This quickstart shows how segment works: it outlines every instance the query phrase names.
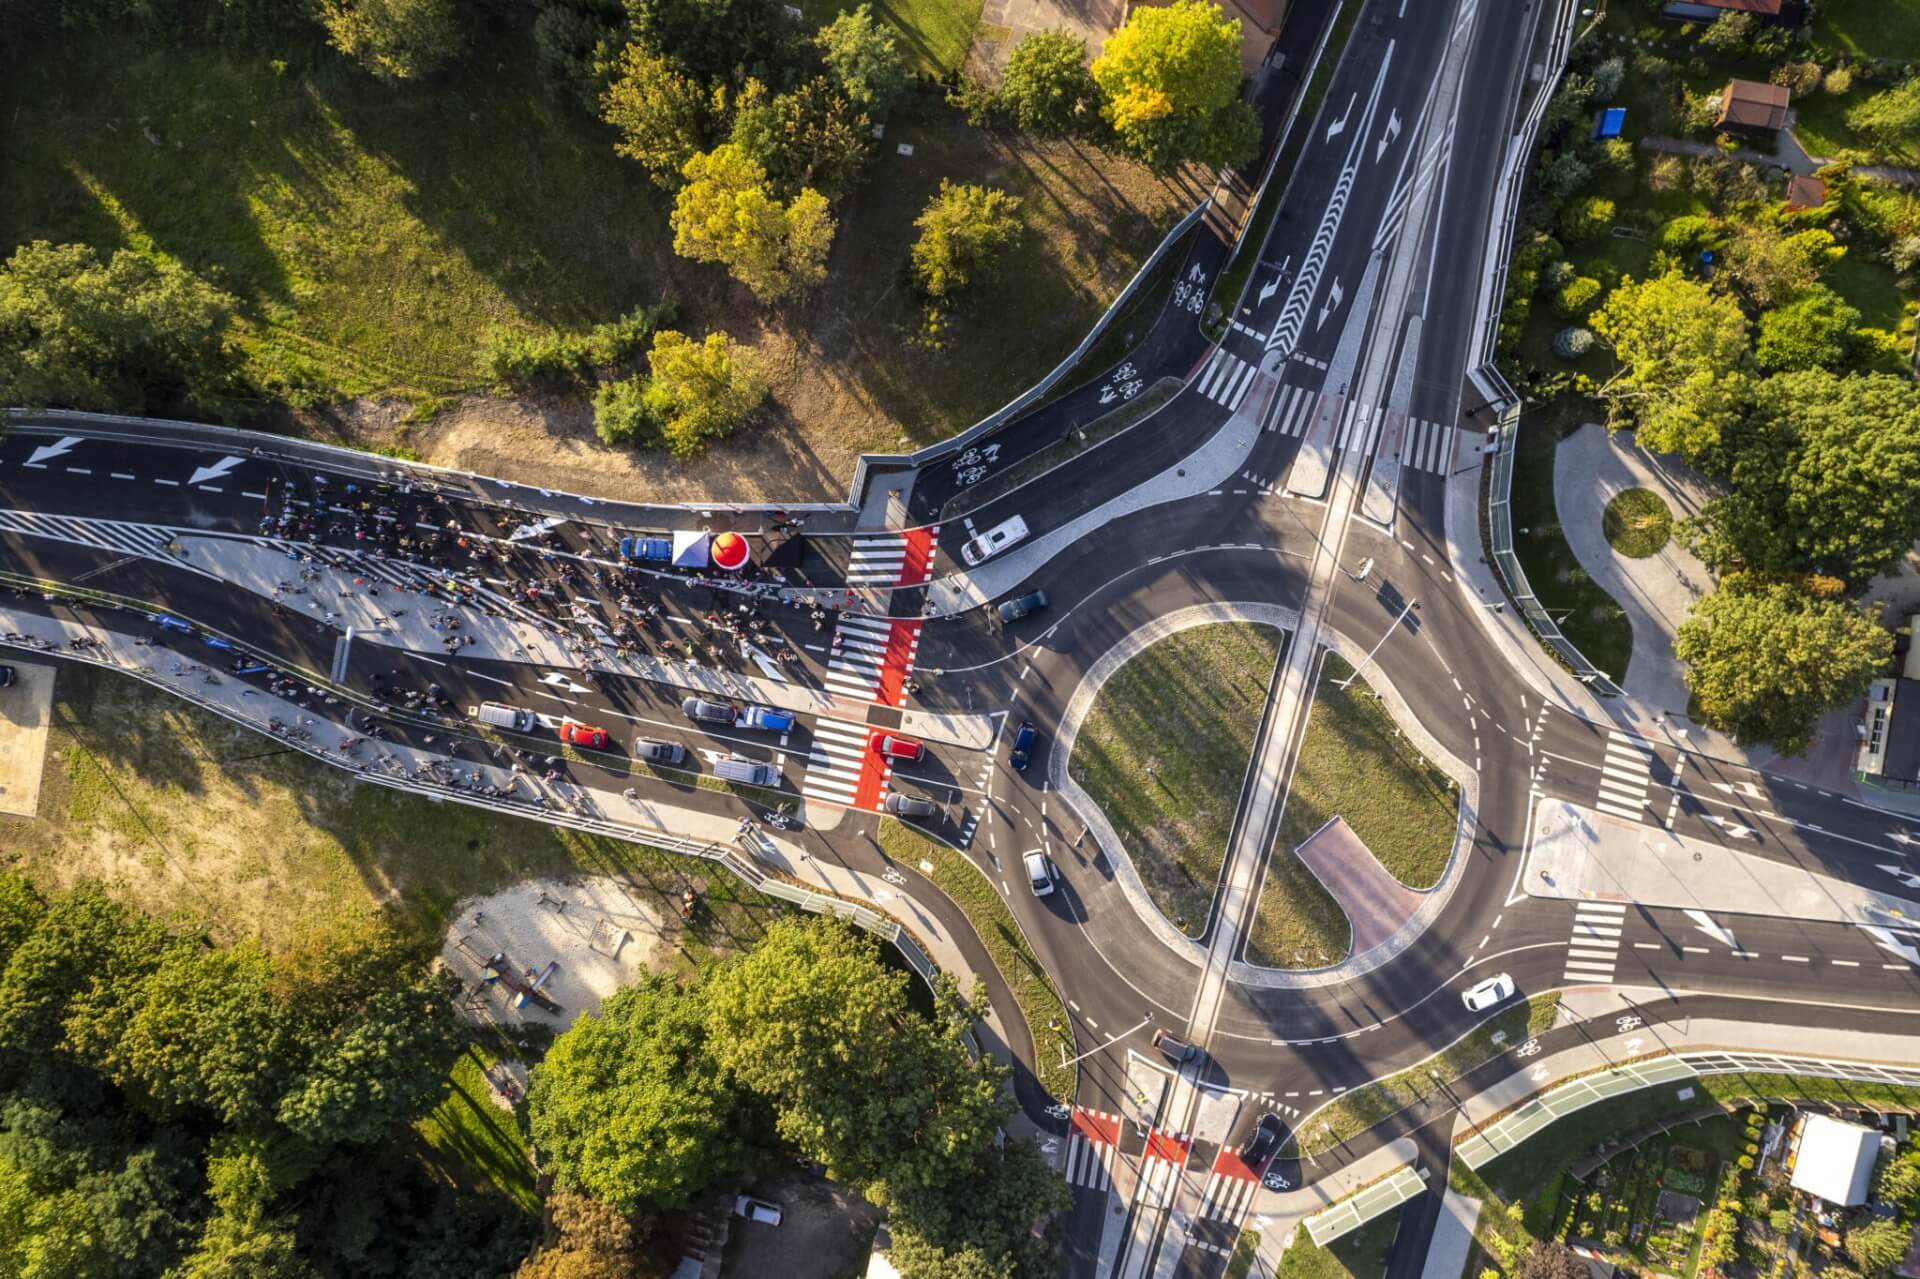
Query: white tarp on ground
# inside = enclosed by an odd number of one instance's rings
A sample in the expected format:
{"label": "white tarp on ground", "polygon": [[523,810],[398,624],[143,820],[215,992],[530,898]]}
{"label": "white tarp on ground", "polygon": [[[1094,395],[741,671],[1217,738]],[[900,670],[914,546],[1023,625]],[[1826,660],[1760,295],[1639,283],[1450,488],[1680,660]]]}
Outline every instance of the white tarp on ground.
{"label": "white tarp on ground", "polygon": [[675,531],[672,535],[672,563],[675,567],[690,568],[707,568],[710,563],[710,534],[703,531]]}

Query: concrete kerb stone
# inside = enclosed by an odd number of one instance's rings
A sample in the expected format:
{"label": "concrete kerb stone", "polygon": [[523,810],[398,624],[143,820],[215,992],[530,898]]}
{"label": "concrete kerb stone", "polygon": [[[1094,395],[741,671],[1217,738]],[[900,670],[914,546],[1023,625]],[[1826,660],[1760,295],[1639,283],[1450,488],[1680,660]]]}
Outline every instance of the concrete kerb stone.
{"label": "concrete kerb stone", "polygon": [[1080,816],[1114,866],[1116,880],[1134,913],[1162,945],[1194,966],[1204,968],[1208,949],[1203,943],[1180,932],[1152,901],[1124,844],[1102,810],[1070,775],[1069,763],[1076,738],[1103,685],[1130,660],[1155,643],[1186,630],[1208,625],[1239,622],[1269,625],[1291,633],[1299,627],[1298,611],[1277,606],[1223,602],[1186,607],[1147,623],[1124,636],[1093,663],[1072,694],[1057,726],[1055,744],[1048,757],[1048,785]]}
{"label": "concrete kerb stone", "polygon": [[1423,893],[1420,906],[1390,937],[1362,953],[1325,968],[1302,971],[1271,969],[1236,959],[1229,967],[1229,978],[1247,987],[1270,989],[1305,989],[1345,983],[1374,971],[1398,957],[1434,923],[1462,881],[1477,825],[1479,775],[1439,742],[1414,715],[1398,690],[1375,668],[1362,669],[1367,649],[1328,626],[1321,631],[1325,645],[1355,668],[1375,691],[1396,725],[1417,748],[1460,785],[1455,834],[1448,861],[1438,882]]}

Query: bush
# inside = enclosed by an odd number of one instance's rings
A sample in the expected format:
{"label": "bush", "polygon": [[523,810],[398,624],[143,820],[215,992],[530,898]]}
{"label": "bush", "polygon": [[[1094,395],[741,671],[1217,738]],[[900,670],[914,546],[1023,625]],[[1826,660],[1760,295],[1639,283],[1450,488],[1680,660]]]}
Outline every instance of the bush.
{"label": "bush", "polygon": [[611,445],[627,445],[652,442],[659,437],[659,422],[645,403],[646,378],[631,377],[601,384],[594,396],[594,425],[596,434],[602,442]]}
{"label": "bush", "polygon": [[1719,92],[1697,93],[1691,90],[1684,90],[1680,116],[1681,124],[1687,131],[1696,132],[1711,130],[1720,116],[1721,102]]}
{"label": "bush", "polygon": [[1593,102],[1608,102],[1618,93],[1624,79],[1626,68],[1623,58],[1616,56],[1599,63],[1593,70],[1593,81],[1594,85]]}
{"label": "bush", "polygon": [[1564,319],[1572,319],[1584,314],[1598,298],[1602,288],[1599,281],[1590,277],[1578,277],[1560,289],[1553,299],[1553,308],[1556,314]]}
{"label": "bush", "polygon": [[1685,256],[1690,255],[1710,246],[1715,237],[1710,219],[1702,215],[1684,215],[1672,219],[1662,225],[1658,233],[1656,242],[1660,248]]}
{"label": "bush", "polygon": [[1588,243],[1604,235],[1613,222],[1616,214],[1616,207],[1613,201],[1602,197],[1590,196],[1569,206],[1561,216],[1559,226],[1564,240],[1570,244]]}
{"label": "bush", "polygon": [[1687,172],[1685,163],[1679,156],[1671,154],[1659,154],[1652,160],[1647,179],[1648,187],[1656,193],[1667,193],[1678,189],[1685,180]]}
{"label": "bush", "polygon": [[1636,167],[1636,154],[1632,144],[1622,138],[1613,138],[1601,143],[1598,149],[1600,167],[1610,174],[1623,177],[1632,174]]}
{"label": "bush", "polygon": [[1826,93],[1838,96],[1848,94],[1853,86],[1854,73],[1850,67],[1840,66],[1827,72],[1821,86]]}
{"label": "bush", "polygon": [[1562,259],[1551,264],[1543,271],[1542,280],[1546,288],[1558,291],[1578,277],[1578,268],[1570,261]]}
{"label": "bush", "polygon": [[637,307],[614,321],[596,326],[584,334],[492,327],[483,334],[477,358],[478,371],[493,384],[517,388],[587,381],[596,370],[625,365],[639,356],[656,328],[671,318],[675,305],[670,300],[653,307]]}
{"label": "bush", "polygon": [[1591,351],[1595,344],[1595,338],[1592,332],[1584,327],[1573,326],[1558,331],[1552,341],[1552,348],[1555,355],[1564,360],[1572,360],[1577,359]]}
{"label": "bush", "polygon": [[1794,98],[1809,95],[1820,89],[1823,78],[1823,70],[1816,61],[1790,61],[1777,66],[1769,77],[1771,83],[1787,87]]}

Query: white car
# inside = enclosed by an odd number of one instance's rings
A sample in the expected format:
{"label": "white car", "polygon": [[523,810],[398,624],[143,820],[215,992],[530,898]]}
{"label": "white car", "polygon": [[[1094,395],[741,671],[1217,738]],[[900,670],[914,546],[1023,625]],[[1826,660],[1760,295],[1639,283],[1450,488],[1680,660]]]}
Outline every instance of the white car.
{"label": "white car", "polygon": [[1023,518],[1016,515],[966,541],[961,548],[961,557],[968,566],[976,566],[1027,537],[1029,530]]}
{"label": "white car", "polygon": [[1469,1011],[1477,1013],[1495,1007],[1513,996],[1516,988],[1510,974],[1502,973],[1478,983],[1463,994],[1463,1002]]}
{"label": "white car", "polygon": [[1034,851],[1024,855],[1023,862],[1031,890],[1036,897],[1043,897],[1052,893],[1055,889],[1052,870],[1043,852]]}
{"label": "white car", "polygon": [[754,1222],[777,1226],[781,1224],[783,1213],[781,1206],[770,1202],[744,1195],[736,1197],[735,1214]]}

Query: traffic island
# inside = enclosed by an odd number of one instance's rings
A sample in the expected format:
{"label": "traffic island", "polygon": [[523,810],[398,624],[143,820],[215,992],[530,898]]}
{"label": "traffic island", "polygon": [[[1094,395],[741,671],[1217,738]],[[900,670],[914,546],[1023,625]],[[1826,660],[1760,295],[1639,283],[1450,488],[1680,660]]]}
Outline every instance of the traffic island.
{"label": "traffic island", "polygon": [[1386,940],[1414,916],[1425,893],[1439,884],[1455,843],[1459,810],[1458,787],[1399,730],[1376,693],[1339,654],[1329,652],[1324,659],[1309,722],[1294,770],[1246,952],[1249,964],[1274,968],[1322,968]]}
{"label": "traffic island", "polygon": [[1199,937],[1206,928],[1252,746],[1280,648],[1281,633],[1271,626],[1231,621],[1193,627],[1160,639],[1127,660],[1100,688],[1087,717],[1074,738],[1067,772],[1106,816],[1154,906],[1187,937]]}

